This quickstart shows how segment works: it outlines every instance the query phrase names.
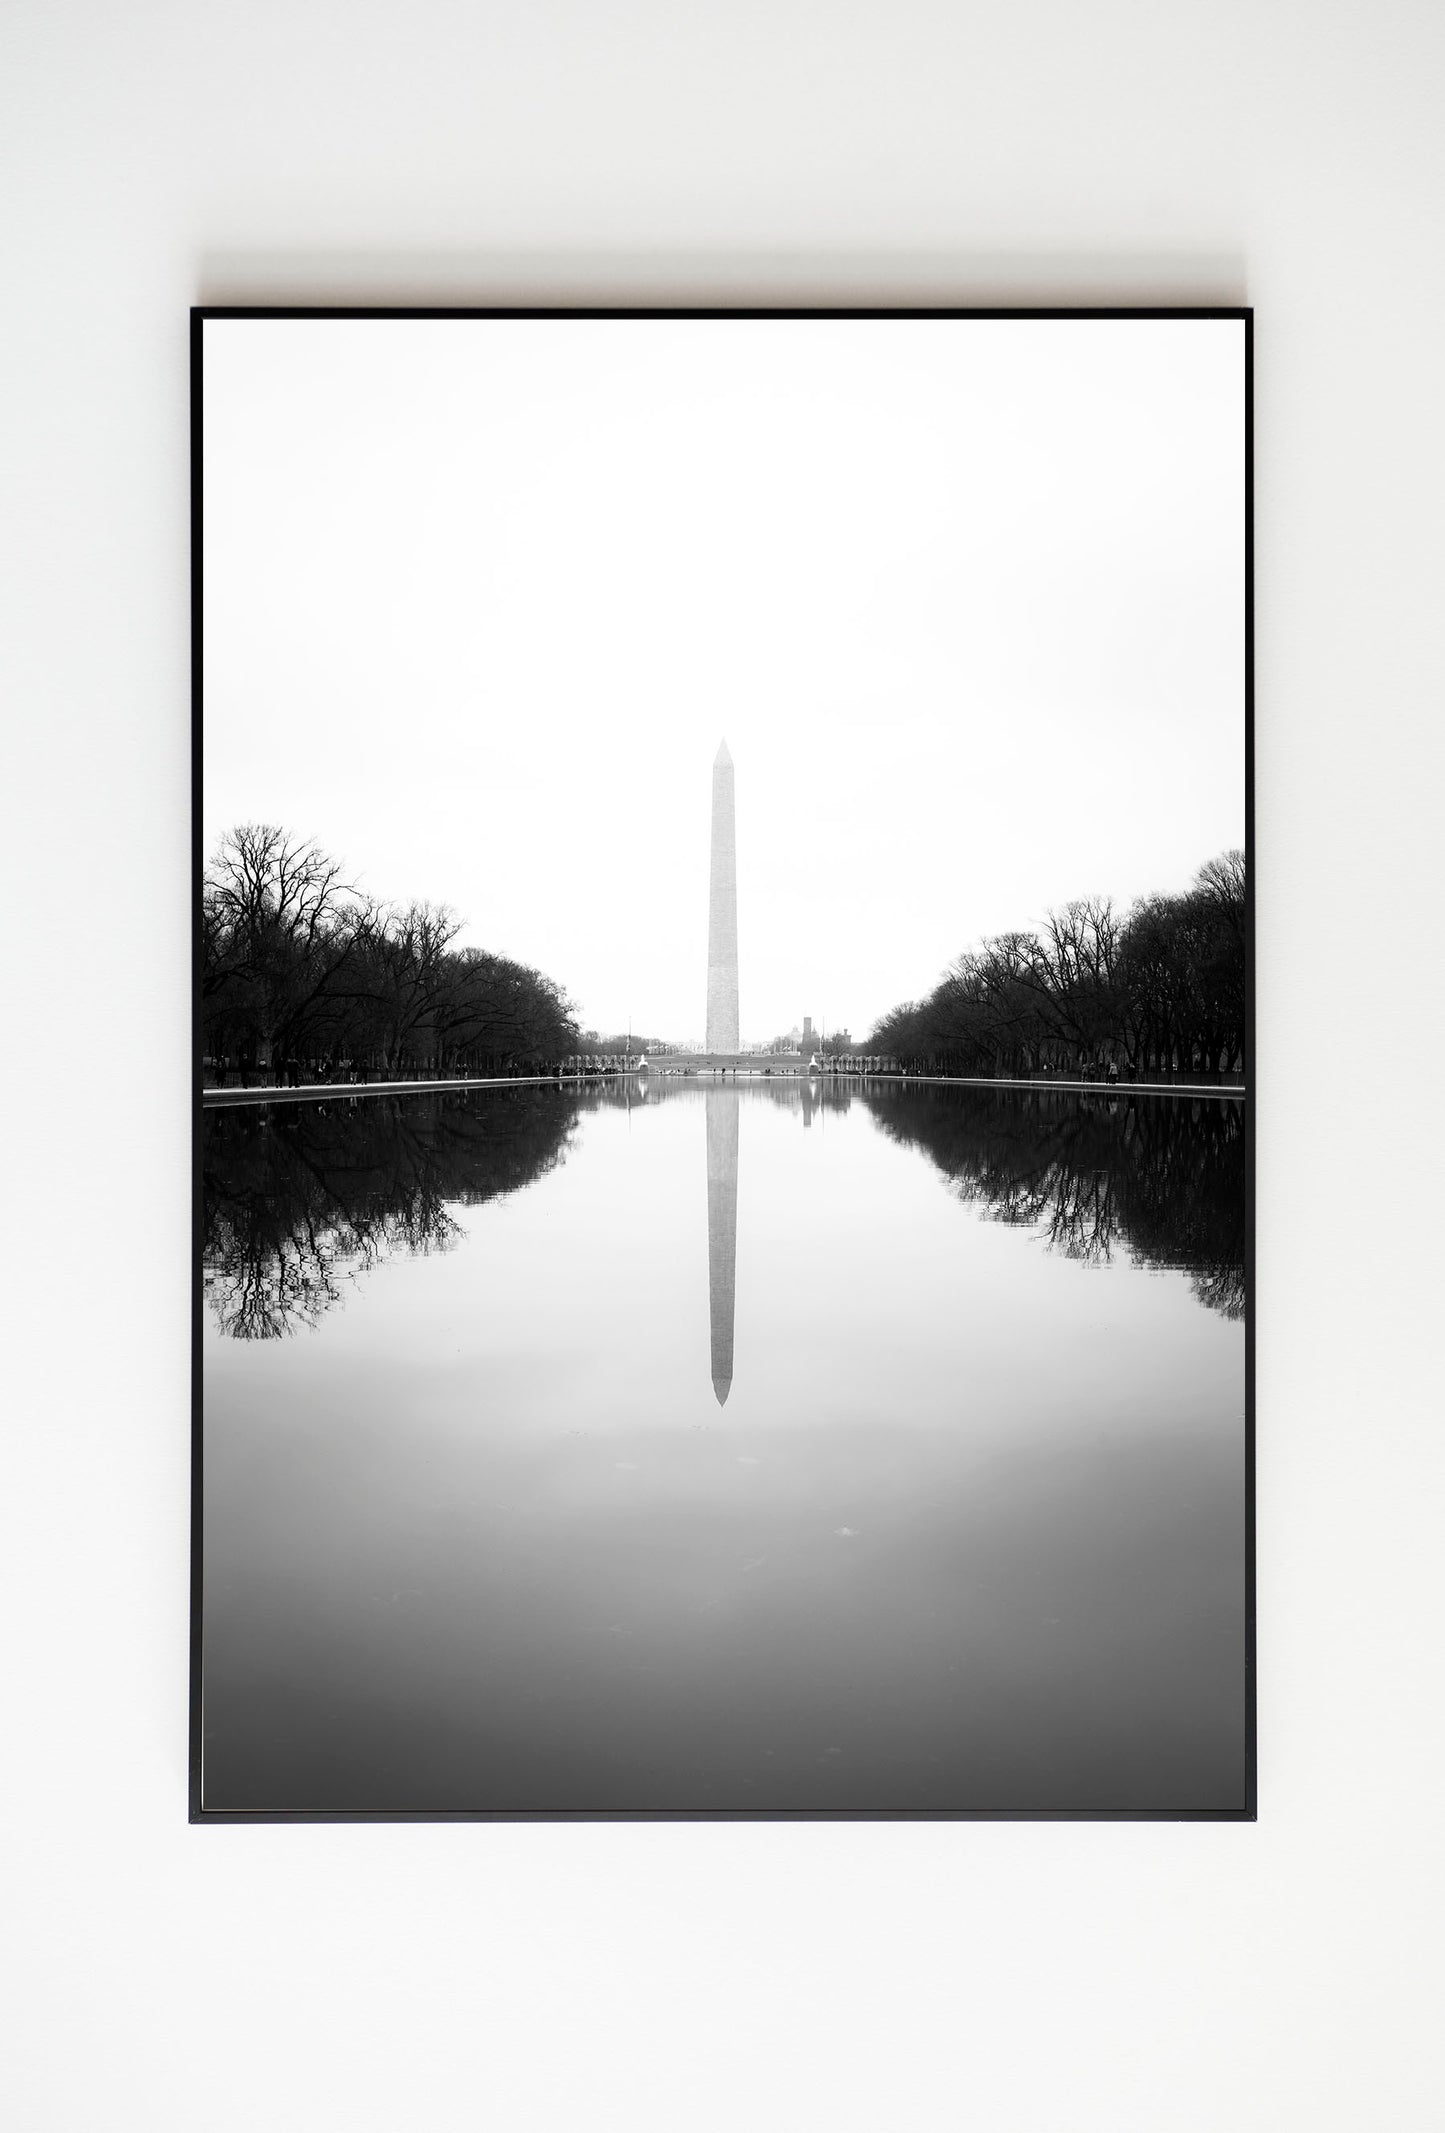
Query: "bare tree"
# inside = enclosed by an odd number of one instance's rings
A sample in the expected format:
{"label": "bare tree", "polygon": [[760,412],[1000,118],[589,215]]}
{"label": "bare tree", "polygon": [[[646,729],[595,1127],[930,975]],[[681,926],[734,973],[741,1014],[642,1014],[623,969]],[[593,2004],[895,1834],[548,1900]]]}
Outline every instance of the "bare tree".
{"label": "bare tree", "polygon": [[1244,854],[1232,850],[1207,863],[1186,895],[1145,899],[1122,918],[1108,898],[1078,899],[1050,913],[1039,934],[1003,934],[957,957],[927,1000],[903,1004],[880,1022],[867,1041],[869,1049],[891,1054],[918,1070],[959,1074],[1010,1074],[1056,1063],[1088,1068],[1105,1059],[1167,1074],[1180,1070],[1214,1072],[1242,1061],[1245,1038],[1247,901]]}
{"label": "bare tree", "polygon": [[233,1036],[243,1057],[251,1061],[295,1043],[324,1000],[337,994],[340,979],[368,934],[371,907],[345,876],[340,862],[323,852],[313,839],[300,839],[270,824],[240,826],[225,838],[205,874],[202,901],[203,992],[211,1019]]}
{"label": "bare tree", "polygon": [[445,1000],[451,973],[447,950],[462,923],[448,907],[423,901],[376,913],[368,944],[369,996],[378,1010],[382,1032],[383,1064],[388,1071],[396,1069],[409,1042]]}

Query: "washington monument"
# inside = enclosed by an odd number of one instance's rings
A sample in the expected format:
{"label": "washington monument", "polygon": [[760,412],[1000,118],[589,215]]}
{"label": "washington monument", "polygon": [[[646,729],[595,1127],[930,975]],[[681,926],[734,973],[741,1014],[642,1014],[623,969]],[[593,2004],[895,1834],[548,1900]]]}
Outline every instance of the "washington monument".
{"label": "washington monument", "polygon": [[734,767],[724,738],[720,746],[712,769],[712,793],[706,1049],[709,1053],[737,1054],[740,1048],[738,974]]}

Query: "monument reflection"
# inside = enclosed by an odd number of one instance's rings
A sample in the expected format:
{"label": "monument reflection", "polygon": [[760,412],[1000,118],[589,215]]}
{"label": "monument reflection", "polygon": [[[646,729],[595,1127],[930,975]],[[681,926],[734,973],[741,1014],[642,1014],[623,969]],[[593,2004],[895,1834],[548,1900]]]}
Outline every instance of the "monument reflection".
{"label": "monument reflection", "polygon": [[740,1094],[736,1087],[720,1086],[705,1091],[711,1375],[718,1405],[725,1405],[732,1386],[734,1359],[739,1120]]}

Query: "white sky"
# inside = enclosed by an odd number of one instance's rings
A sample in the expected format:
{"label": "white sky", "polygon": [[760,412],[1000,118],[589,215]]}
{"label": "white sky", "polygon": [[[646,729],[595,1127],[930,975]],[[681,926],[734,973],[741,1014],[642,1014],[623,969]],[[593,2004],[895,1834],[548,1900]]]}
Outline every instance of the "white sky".
{"label": "white sky", "polygon": [[376,894],[448,902],[468,921],[462,938],[537,965],[567,986],[587,1026],[701,1038],[705,1011],[710,770],[724,734],[735,761],[743,1041],[763,1040],[808,1015],[861,1036],[890,1005],[928,990],[957,951],[1077,894],[1172,890],[1244,833],[1243,324],[1231,321],[563,321],[208,321],[205,330],[205,844],[246,819],[314,835]]}

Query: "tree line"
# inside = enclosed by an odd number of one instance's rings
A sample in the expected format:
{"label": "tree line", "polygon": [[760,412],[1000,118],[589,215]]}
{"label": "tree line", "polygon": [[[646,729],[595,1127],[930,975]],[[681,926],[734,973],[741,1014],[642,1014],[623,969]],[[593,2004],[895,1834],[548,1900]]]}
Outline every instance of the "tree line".
{"label": "tree line", "polygon": [[1184,894],[1146,897],[1121,914],[1108,898],[1079,899],[1049,914],[1041,930],[1000,934],[958,957],[925,1000],[901,1004],[880,1020],[867,1043],[868,1052],[894,1055],[908,1071],[938,1074],[1120,1073],[1138,1079],[1220,1075],[1243,1070],[1246,1020],[1247,879],[1244,852],[1232,849],[1205,864]]}
{"label": "tree line", "polygon": [[536,1071],[579,1049],[573,1006],[557,982],[530,967],[480,949],[453,946],[462,922],[448,907],[430,902],[384,903],[347,881],[341,864],[310,840],[264,824],[238,827],[225,837],[203,876],[200,923],[203,1050],[210,1069],[222,1081],[233,1067],[248,1084],[260,1074],[292,1081],[303,1073],[402,1076],[418,1072],[500,1074]]}

